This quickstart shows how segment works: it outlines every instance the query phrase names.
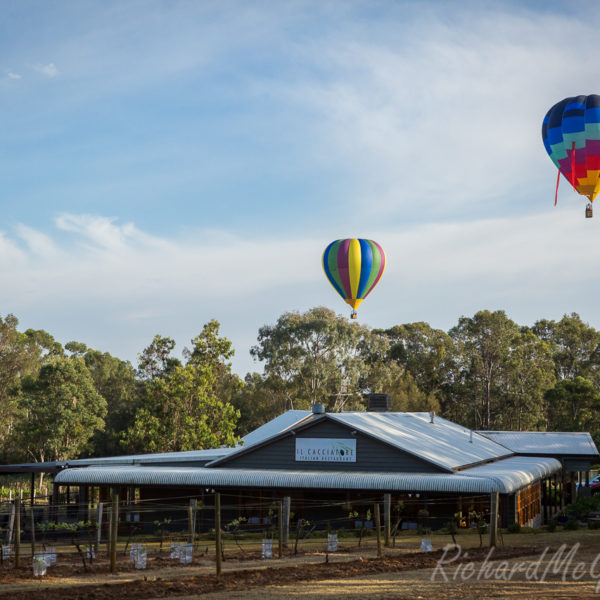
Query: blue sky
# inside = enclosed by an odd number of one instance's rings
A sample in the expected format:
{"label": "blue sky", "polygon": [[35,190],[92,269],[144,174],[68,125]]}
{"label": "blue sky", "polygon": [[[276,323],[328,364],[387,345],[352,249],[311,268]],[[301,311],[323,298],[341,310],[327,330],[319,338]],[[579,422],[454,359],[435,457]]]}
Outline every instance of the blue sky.
{"label": "blue sky", "polygon": [[45,328],[63,342],[74,339],[132,361],[156,333],[175,337],[181,350],[209,319],[216,318],[236,347],[235,369],[241,374],[258,368],[248,355],[260,325],[274,322],[283,312],[325,305],[345,314],[347,309],[323,277],[319,258],[325,245],[338,237],[368,237],[380,242],[388,254],[388,269],[375,293],[359,309],[362,321],[379,328],[420,319],[447,330],[460,317],[484,308],[501,309],[523,324],[577,310],[592,325],[600,328],[599,288],[594,272],[599,219],[583,219],[584,202],[563,184],[558,207],[552,207],[556,172],[541,143],[541,121],[548,108],[567,95],[598,93],[595,60],[599,13],[583,3],[575,9],[560,2],[362,2],[42,1],[3,1],[0,16],[0,207],[0,315],[15,313],[24,327]]}

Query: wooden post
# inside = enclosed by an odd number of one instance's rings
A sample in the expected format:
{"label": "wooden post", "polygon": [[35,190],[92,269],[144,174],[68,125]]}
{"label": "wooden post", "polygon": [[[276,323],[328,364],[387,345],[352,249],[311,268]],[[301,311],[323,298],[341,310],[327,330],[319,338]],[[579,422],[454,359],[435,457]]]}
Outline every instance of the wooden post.
{"label": "wooden post", "polygon": [[31,553],[32,559],[34,558],[35,554],[35,516],[33,504],[30,508],[30,512],[31,538]]}
{"label": "wooden post", "polygon": [[494,548],[497,544],[498,520],[499,494],[497,491],[490,494],[490,517],[489,546]]}
{"label": "wooden post", "polygon": [[382,542],[381,537],[380,514],[380,509],[378,501],[374,507],[375,524],[377,540],[377,554],[378,558],[382,558]]}
{"label": "wooden post", "polygon": [[188,510],[188,524],[189,526],[188,543],[194,544],[195,532],[195,516],[197,504],[197,499],[190,499]]}
{"label": "wooden post", "polygon": [[119,494],[112,494],[111,528],[110,535],[110,569],[111,573],[115,573],[116,567],[117,542],[118,532],[118,521],[119,499]]}
{"label": "wooden post", "polygon": [[33,471],[31,474],[31,504],[32,508],[34,506],[35,496],[35,474]]}
{"label": "wooden post", "polygon": [[21,527],[21,499],[16,497],[15,502],[15,564],[16,568],[20,568],[20,545],[21,537],[20,533]]}
{"label": "wooden post", "polygon": [[215,520],[216,564],[216,571],[217,577],[220,577],[222,572],[222,558],[221,535],[221,510],[220,493],[216,491],[215,496]]}
{"label": "wooden post", "polygon": [[384,496],[384,515],[385,537],[385,547],[390,547],[391,543],[391,494],[387,493]]}
{"label": "wooden post", "polygon": [[283,546],[287,547],[289,536],[289,525],[291,505],[291,496],[284,496],[283,501],[283,510],[284,514],[283,519],[283,531],[282,538]]}
{"label": "wooden post", "polygon": [[278,546],[279,558],[281,559],[283,556],[283,543],[284,521],[284,511],[283,502],[284,501],[280,500],[279,505],[279,511],[278,515],[279,525],[279,537],[278,542],[279,542]]}
{"label": "wooden post", "polygon": [[12,543],[14,527],[15,517],[15,505],[13,502],[11,505],[8,526],[8,531],[7,536],[6,543],[10,545]]}
{"label": "wooden post", "polygon": [[98,554],[101,541],[102,517],[103,519],[103,503],[99,501],[97,508],[97,515],[96,519],[97,525],[97,534],[96,538],[95,551],[96,555]]}

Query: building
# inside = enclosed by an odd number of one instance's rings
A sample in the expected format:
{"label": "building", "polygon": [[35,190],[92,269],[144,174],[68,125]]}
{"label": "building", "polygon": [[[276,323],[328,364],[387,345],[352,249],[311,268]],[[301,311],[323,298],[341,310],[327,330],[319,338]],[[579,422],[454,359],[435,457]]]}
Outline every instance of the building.
{"label": "building", "polygon": [[227,497],[236,514],[256,523],[268,518],[255,507],[284,499],[297,518],[310,518],[318,506],[322,518],[324,507],[331,518],[351,508],[383,499],[388,523],[399,500],[403,502],[402,519],[407,528],[419,526],[419,519],[426,514],[428,527],[436,528],[460,512],[466,520],[471,511],[491,515],[496,505],[501,527],[517,522],[522,525],[539,526],[576,496],[575,481],[588,481],[580,493],[589,492],[589,469],[600,457],[589,433],[476,432],[429,413],[357,412],[325,413],[319,404],[310,411],[288,411],[251,433],[235,448],[77,460],[54,465],[56,486],[79,487],[78,503],[87,507],[93,499],[107,499],[111,489],[120,490],[120,497],[130,508],[137,501],[195,496],[209,503],[213,490]]}

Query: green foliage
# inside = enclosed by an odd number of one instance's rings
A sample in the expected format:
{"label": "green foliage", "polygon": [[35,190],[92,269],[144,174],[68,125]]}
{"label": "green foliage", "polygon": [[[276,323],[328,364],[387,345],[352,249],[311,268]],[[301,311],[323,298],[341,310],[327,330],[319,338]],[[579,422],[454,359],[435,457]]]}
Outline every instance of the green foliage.
{"label": "green foliage", "polygon": [[567,506],[564,511],[564,513],[576,519],[583,519],[591,512],[595,512],[600,511],[600,495],[592,495],[590,496],[578,498],[576,502]]}
{"label": "green foliage", "polygon": [[577,518],[572,518],[567,521],[564,525],[564,529],[570,531],[579,529],[579,522]]}
{"label": "green foliage", "polygon": [[600,529],[600,520],[589,520],[587,524],[589,530],[595,530]]}
{"label": "green foliage", "polygon": [[226,376],[230,376],[230,365],[224,361],[231,356],[230,345],[228,341],[218,337],[218,323],[211,321],[194,341],[194,350],[188,352],[188,363],[183,365],[172,362],[166,352],[173,346],[158,336],[154,338],[153,346],[160,349],[145,352],[140,369],[144,374],[144,405],[137,411],[134,422],[122,435],[124,445],[129,451],[154,452],[183,451],[234,445],[238,439],[234,432],[239,413],[232,405],[219,399],[217,392]]}
{"label": "green foliage", "polygon": [[549,429],[567,431],[581,431],[600,432],[600,394],[591,381],[578,375],[574,379],[564,379],[558,382],[554,388],[546,392],[545,397],[548,408]]}
{"label": "green foliage", "polygon": [[20,444],[35,461],[64,460],[76,457],[83,450],[95,431],[105,428],[103,418],[106,414],[106,402],[96,390],[89,371],[82,358],[67,358],[59,357],[41,367],[38,377],[28,376],[22,380],[20,405],[24,415],[17,429]]}
{"label": "green foliage", "polygon": [[517,522],[513,523],[507,527],[507,531],[510,533],[520,533],[522,528],[520,524]]}
{"label": "green foliage", "polygon": [[552,518],[546,525],[545,527],[548,532],[553,532],[557,529],[558,523],[557,519],[556,518]]}

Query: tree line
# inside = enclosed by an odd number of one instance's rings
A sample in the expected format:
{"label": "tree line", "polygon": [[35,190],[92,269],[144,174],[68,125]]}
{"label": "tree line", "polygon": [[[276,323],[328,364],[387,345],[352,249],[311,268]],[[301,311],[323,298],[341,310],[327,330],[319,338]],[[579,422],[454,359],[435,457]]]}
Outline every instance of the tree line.
{"label": "tree line", "polygon": [[211,319],[177,358],[172,338],[157,335],[138,356],[137,366],[76,341],[62,345],[44,330],[19,331],[17,318],[10,314],[0,320],[0,455],[4,462],[65,460],[83,456],[104,456],[132,453],[179,451],[233,445],[245,434],[288,409],[309,409],[313,403],[323,403],[328,411],[365,410],[366,393],[390,393],[393,411],[432,411],[471,429],[589,431],[600,442],[600,334],[573,312],[557,321],[541,319],[532,326],[519,326],[502,311],[481,310],[471,317],[463,317],[447,332],[421,321],[374,330],[319,306],[304,313],[285,313],[273,324],[262,327],[250,354],[264,366],[263,372],[248,373],[244,380],[232,372],[230,360],[235,352],[230,341],[221,335],[219,322]]}

